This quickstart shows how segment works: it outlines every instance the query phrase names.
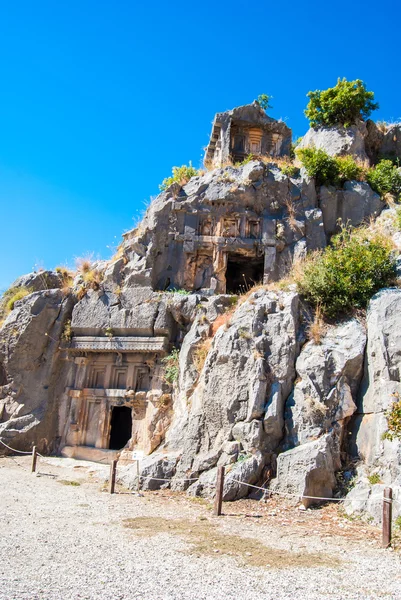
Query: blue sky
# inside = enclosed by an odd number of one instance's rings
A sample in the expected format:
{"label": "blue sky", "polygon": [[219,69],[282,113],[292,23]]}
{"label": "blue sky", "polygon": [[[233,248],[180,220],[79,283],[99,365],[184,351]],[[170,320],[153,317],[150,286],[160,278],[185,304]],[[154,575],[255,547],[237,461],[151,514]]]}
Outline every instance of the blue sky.
{"label": "blue sky", "polygon": [[92,253],[94,257],[108,258],[120,240],[122,232],[131,228],[164,177],[170,175],[171,167],[192,161],[198,167],[208,138],[214,113],[253,101],[261,92],[273,95],[271,116],[285,119],[296,138],[306,132],[307,123],[303,115],[308,90],[329,88],[341,77],[364,79],[381,105],[374,118],[393,121],[401,118],[401,74],[397,28],[401,15],[401,4],[395,1],[369,2],[260,2],[249,4],[237,1],[191,3],[180,1],[160,2],[66,0],[0,0],[0,190],[1,224],[0,247],[0,289],[5,289],[17,276],[38,267],[52,268],[60,264],[74,264],[74,258]]}

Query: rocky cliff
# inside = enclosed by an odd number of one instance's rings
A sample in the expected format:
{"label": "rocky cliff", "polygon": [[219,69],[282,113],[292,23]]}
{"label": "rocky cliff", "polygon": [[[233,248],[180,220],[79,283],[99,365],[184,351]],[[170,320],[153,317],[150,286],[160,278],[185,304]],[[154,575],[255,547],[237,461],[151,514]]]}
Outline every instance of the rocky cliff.
{"label": "rocky cliff", "polygon": [[[184,185],[174,183],[153,201],[140,225],[125,235],[118,255],[109,261],[83,266],[66,286],[66,276],[52,271],[18,279],[12,289],[24,289],[26,295],[15,302],[7,314],[3,300],[4,321],[0,331],[0,439],[17,449],[29,449],[34,442],[42,452],[56,452],[98,460],[121,454],[123,480],[134,486],[135,471],[130,461],[130,450],[142,451],[142,486],[152,488],[168,485],[199,495],[213,494],[217,466],[227,465],[224,499],[233,500],[248,495],[249,487],[238,482],[263,484],[276,492],[308,496],[332,497],[357,466],[356,485],[347,497],[347,511],[368,510],[377,518],[377,500],[384,484],[392,484],[395,497],[401,498],[400,441],[382,438],[387,428],[386,412],[400,392],[399,355],[401,351],[399,328],[401,289],[383,289],[371,299],[366,319],[353,317],[329,324],[319,341],[307,336],[312,314],[294,285],[284,280],[293,266],[310,251],[324,248],[341,220],[355,226],[380,216],[398,246],[399,237],[392,223],[393,214],[366,182],[349,181],[341,188],[317,187],[301,168],[288,170],[282,162],[268,158],[214,169],[198,175]],[[398,132],[373,135],[372,125],[345,131],[311,132],[304,138],[335,153],[354,152],[365,158],[388,143],[399,156]],[[170,483],[151,478],[171,479]]]}

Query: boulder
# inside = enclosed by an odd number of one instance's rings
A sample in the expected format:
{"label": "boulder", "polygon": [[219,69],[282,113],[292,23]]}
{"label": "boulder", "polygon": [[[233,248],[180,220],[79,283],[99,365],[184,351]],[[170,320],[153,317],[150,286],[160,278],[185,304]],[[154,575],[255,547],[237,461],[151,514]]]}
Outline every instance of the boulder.
{"label": "boulder", "polygon": [[29,450],[35,444],[40,452],[57,449],[58,429],[58,413],[71,364],[60,360],[59,341],[66,320],[70,317],[74,301],[72,296],[65,297],[59,289],[33,292],[16,303],[3,325],[0,338],[0,410],[2,422],[0,426],[0,437],[17,450]]}
{"label": "boulder", "polygon": [[310,128],[301,141],[297,148],[312,147],[323,150],[332,156],[340,156],[349,154],[363,161],[367,159],[365,147],[365,138],[367,134],[366,126],[364,122],[359,122],[358,124],[347,128],[339,126]]}
{"label": "boulder", "polygon": [[331,498],[336,485],[335,473],[341,467],[340,455],[339,432],[334,428],[332,431],[315,440],[279,454],[277,458],[277,475],[270,488],[274,492],[287,495],[291,498],[302,500],[305,507],[322,502],[321,498]]}
{"label": "boulder", "polygon": [[[173,455],[163,454],[157,452],[145,457],[140,462],[140,487],[144,490],[156,490],[170,487],[170,482],[174,474],[177,460],[177,456]],[[133,490],[137,489],[137,465],[133,463],[126,466],[120,466],[117,473],[118,477],[117,481],[129,489]]]}

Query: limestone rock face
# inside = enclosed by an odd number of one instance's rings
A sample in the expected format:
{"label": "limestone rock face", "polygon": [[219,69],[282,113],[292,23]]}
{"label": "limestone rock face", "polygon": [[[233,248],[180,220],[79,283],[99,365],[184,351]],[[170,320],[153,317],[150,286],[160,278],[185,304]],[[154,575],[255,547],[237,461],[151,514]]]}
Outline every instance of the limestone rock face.
{"label": "limestone rock face", "polygon": [[[61,362],[58,343],[64,324],[72,311],[73,301],[71,297],[65,298],[59,289],[35,292],[18,301],[0,330],[0,412],[1,416],[0,431],[1,438],[14,448],[27,449],[31,441],[35,441],[41,451],[49,451],[57,446],[58,402],[68,376],[69,365]],[[60,389],[60,376],[63,381]]]}
{"label": "limestone rock face", "polygon": [[297,381],[286,405],[287,447],[297,446],[316,439],[336,423],[348,418],[356,411],[355,399],[362,373],[366,336],[364,327],[356,318],[331,328],[318,344],[310,340],[304,345],[296,363]]}
{"label": "limestone rock face", "polygon": [[326,127],[310,128],[301,141],[298,148],[314,147],[317,149],[322,149],[332,156],[340,156],[350,154],[361,160],[365,160],[368,158],[365,148],[365,138],[367,134],[365,122],[361,122],[348,128],[340,127]]}
{"label": "limestone rock face", "polygon": [[177,467],[177,478],[184,473],[193,475],[215,466],[223,455],[227,455],[227,463],[231,462],[227,450],[226,443],[235,440],[247,456],[262,450],[265,462],[281,440],[284,426],[283,409],[285,401],[291,389],[295,373],[294,367],[298,346],[298,297],[294,292],[278,293],[261,290],[253,293],[234,313],[230,320],[219,328],[213,340],[197,384],[188,400],[188,412],[185,420],[181,418],[182,430],[174,429],[176,440],[168,438],[168,444],[177,446],[177,439],[181,441],[182,458]]}
{"label": "limestone rock face", "polygon": [[400,322],[401,318],[401,289],[383,289],[373,297],[369,305],[367,317],[368,339],[364,374],[358,406],[358,415],[355,421],[354,429],[356,449],[358,454],[370,468],[378,467],[384,482],[388,483],[393,482],[401,486],[401,444],[398,440],[391,441],[382,439],[382,435],[387,429],[387,421],[384,414],[401,395],[400,372],[401,340]]}
{"label": "limestone rock face", "polygon": [[37,291],[49,289],[53,289],[62,287],[62,275],[56,271],[48,270],[29,273],[22,276],[15,280],[11,287],[26,287],[32,291]]}
{"label": "limestone rock face", "polygon": [[331,498],[336,484],[335,472],[341,467],[339,435],[337,430],[333,429],[330,433],[325,434],[315,441],[311,441],[280,454],[277,459],[277,477],[271,488],[274,491],[282,493],[295,500],[301,500],[306,507],[319,502],[312,497]]}
{"label": "limestone rock face", "polygon": [[367,221],[368,216],[377,217],[385,207],[385,203],[381,201],[380,196],[374,192],[366,182],[349,181],[344,184],[343,189],[337,189],[332,186],[321,186],[320,191],[320,200],[319,204],[323,214],[323,218],[324,228],[326,235],[330,235],[339,230],[339,222],[346,223],[352,223],[355,227]]}

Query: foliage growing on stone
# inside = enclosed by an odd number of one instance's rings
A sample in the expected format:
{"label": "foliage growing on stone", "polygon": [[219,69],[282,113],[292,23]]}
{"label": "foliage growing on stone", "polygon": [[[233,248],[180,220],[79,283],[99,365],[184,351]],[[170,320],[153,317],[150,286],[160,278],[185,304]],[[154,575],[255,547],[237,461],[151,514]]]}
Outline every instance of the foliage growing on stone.
{"label": "foliage growing on stone", "polygon": [[366,175],[365,169],[356,162],[352,157],[353,156],[340,156],[335,158],[338,170],[338,177],[341,184],[342,184],[346,181],[358,181],[364,179]]}
{"label": "foliage growing on stone", "polygon": [[383,438],[392,441],[396,439],[401,439],[401,401],[398,397],[398,395],[394,396],[398,399],[393,402],[392,406],[387,410],[385,414],[387,421],[388,427],[387,431],[383,434]]}
{"label": "foliage growing on stone", "polygon": [[12,287],[5,292],[3,296],[3,301],[5,308],[5,313],[7,314],[13,310],[15,303],[33,292],[32,288],[22,287]]}
{"label": "foliage growing on stone", "polygon": [[346,181],[363,179],[365,175],[365,170],[350,156],[332,157],[322,149],[310,148],[305,148],[297,150],[297,156],[303,165],[309,177],[314,178],[317,185],[331,185],[339,187]]}
{"label": "foliage growing on stone", "polygon": [[266,111],[269,109],[274,108],[270,105],[270,101],[272,97],[272,96],[265,94],[260,94],[257,99],[256,102],[260,105],[262,109]]}
{"label": "foliage growing on stone", "polygon": [[65,323],[61,336],[62,341],[66,342],[70,342],[72,338],[73,334],[71,325],[71,321],[70,319],[65,322]]}
{"label": "foliage growing on stone", "polygon": [[395,260],[392,254],[393,246],[391,240],[377,232],[372,232],[365,228],[353,230],[344,226],[339,234],[333,237],[330,245],[324,251],[315,253],[306,261],[302,275],[298,275],[297,282],[300,293],[315,306],[319,306],[324,316],[335,317],[354,308],[365,308],[372,295],[381,288],[389,285],[395,274]]}
{"label": "foliage growing on stone", "polygon": [[373,485],[377,484],[381,482],[380,476],[378,473],[374,473],[368,476],[368,480],[371,485]]}
{"label": "foliage growing on stone", "polygon": [[191,160],[188,166],[183,164],[180,168],[176,166],[172,168],[172,176],[165,178],[159,186],[160,191],[164,191],[175,182],[182,186],[186,184],[193,177],[199,174],[198,170],[193,167]]}
{"label": "foliage growing on stone", "polygon": [[164,374],[164,378],[168,383],[172,384],[178,380],[179,372],[179,350],[175,348],[165,358],[161,360],[165,367]]}
{"label": "foliage growing on stone", "polygon": [[359,120],[368,118],[373,111],[379,108],[378,103],[374,102],[374,92],[368,91],[365,83],[361,80],[347,81],[346,78],[341,79],[339,78],[336,85],[332,88],[321,90],[312,91],[307,94],[309,98],[309,102],[305,111],[305,115],[310,122],[310,127],[340,125],[348,127],[354,124]]}
{"label": "foliage growing on stone", "polygon": [[378,193],[381,197],[385,197],[386,194],[390,194],[399,197],[401,193],[401,171],[395,166],[391,160],[381,160],[376,166],[368,171],[367,176],[367,180],[372,189]]}

